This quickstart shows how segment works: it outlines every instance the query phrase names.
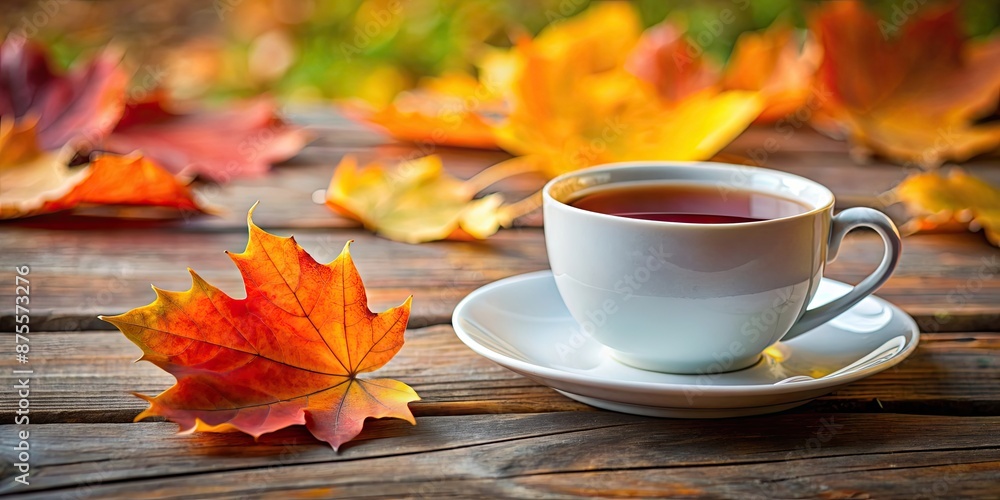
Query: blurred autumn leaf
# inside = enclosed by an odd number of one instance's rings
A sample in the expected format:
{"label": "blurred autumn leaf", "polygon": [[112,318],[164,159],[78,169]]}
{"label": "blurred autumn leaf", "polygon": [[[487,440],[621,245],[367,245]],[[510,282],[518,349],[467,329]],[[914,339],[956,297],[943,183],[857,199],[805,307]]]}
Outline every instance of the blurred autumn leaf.
{"label": "blurred autumn leaf", "polygon": [[[107,50],[92,59],[82,59],[65,75],[54,68],[46,48],[11,34],[0,47],[0,126],[3,138],[0,147],[0,218],[18,218],[52,212],[60,212],[86,205],[137,205],[175,208],[185,212],[205,212],[194,200],[186,184],[196,173],[217,181],[227,181],[236,176],[264,172],[273,163],[295,155],[307,140],[301,131],[288,127],[275,116],[274,104],[263,98],[244,108],[234,104],[225,109],[179,115],[165,109],[163,93],[153,86],[144,94],[126,91],[127,72],[120,66],[120,58]],[[69,166],[75,157],[83,159],[84,166]],[[182,181],[174,176],[174,172],[186,178]]]}
{"label": "blurred autumn leaf", "polygon": [[[511,51],[491,54],[481,65],[483,78],[478,81],[470,76],[427,81],[419,91],[406,94],[391,105],[364,117],[385,126],[398,139],[490,147],[492,138],[517,157],[489,168],[467,182],[445,175],[436,155],[402,163],[392,173],[375,164],[360,170],[352,158],[341,162],[325,195],[328,206],[388,238],[412,243],[450,238],[485,238],[523,213],[531,200],[505,207],[497,194],[473,199],[488,183],[476,182],[484,178],[497,179],[527,171],[539,171],[548,177],[597,164],[634,159],[698,160],[711,157],[747,127],[758,115],[762,105],[755,92],[721,91],[715,83],[718,75],[699,63],[676,69],[672,49],[658,50],[666,44],[678,43],[680,32],[668,25],[653,28],[643,37],[639,16],[628,3],[605,3],[545,29],[535,38],[521,37]],[[449,115],[441,102],[450,99],[465,104]],[[505,117],[497,126],[485,121],[488,110]],[[447,133],[458,123],[464,136]],[[646,81],[632,72],[642,74],[657,81]],[[396,108],[408,104],[408,115]],[[483,81],[503,82],[496,88]]]}
{"label": "blurred autumn leaf", "polygon": [[719,64],[699,53],[696,46],[691,43],[684,27],[672,21],[665,21],[659,25],[649,28],[643,35],[629,56],[626,64],[629,71],[653,86],[661,100],[670,104],[677,104],[686,98],[703,91],[713,89],[717,91],[720,70]]}
{"label": "blurred autumn leaf", "polygon": [[799,31],[780,19],[764,31],[742,33],[737,40],[721,81],[722,87],[727,89],[759,91],[765,102],[765,107],[756,123],[772,123],[791,115],[804,106],[817,106],[820,98],[813,87],[813,79],[823,53],[811,34]]}
{"label": "blurred autumn leaf", "polygon": [[128,78],[125,72],[119,67],[120,57],[110,50],[88,61],[82,61],[65,74],[51,64],[45,49],[37,43],[13,35],[5,38],[0,48],[0,115],[12,118],[33,120],[39,144],[44,149],[55,150],[74,140],[80,139],[97,141],[113,128],[125,104],[125,89]]}
{"label": "blurred autumn leaf", "polygon": [[59,152],[44,151],[38,145],[36,124],[29,122],[16,123],[8,119],[0,119],[0,219],[13,219],[67,210],[88,205],[124,205],[164,207],[178,209],[177,216],[188,213],[205,211],[193,198],[188,188],[176,180],[172,175],[138,154],[123,156],[107,154],[97,155],[89,164],[71,168],[66,164],[73,151],[67,148]]}
{"label": "blurred autumn leaf", "polygon": [[189,178],[200,175],[217,182],[227,182],[235,177],[264,174],[271,165],[294,156],[307,143],[307,136],[300,130],[289,126],[276,116],[274,103],[265,97],[244,103],[234,103],[226,108],[188,113],[177,113],[168,109],[177,105],[167,102],[163,92],[152,92],[143,102],[129,102],[117,124],[100,145],[104,150],[123,154],[139,150],[176,175]]}
{"label": "blurred autumn leaf", "polygon": [[532,169],[516,160],[499,164],[484,171],[474,178],[463,181],[444,172],[441,159],[436,155],[430,155],[399,164],[391,170],[375,162],[360,168],[352,156],[345,157],[338,166],[325,193],[325,204],[338,213],[360,222],[367,228],[387,238],[408,243],[417,243],[446,239],[466,240],[488,238],[501,227],[509,226],[513,219],[537,207],[537,202],[531,198],[519,203],[504,205],[504,197],[497,193],[474,199],[477,194],[497,180]]}
{"label": "blurred autumn leaf", "polygon": [[503,113],[503,105],[500,94],[468,74],[454,73],[439,77],[425,79],[420,88],[402,92],[388,105],[378,108],[359,103],[347,103],[343,109],[352,118],[375,125],[397,139],[412,142],[424,142],[437,145],[489,149],[497,149],[494,129],[499,115]]}
{"label": "blurred autumn leaf", "polygon": [[[63,65],[114,40],[128,49],[126,59],[142,76],[132,84],[141,93],[153,82],[169,89],[174,98],[247,97],[266,91],[284,99],[313,101],[317,99],[359,97],[379,107],[388,104],[398,92],[415,87],[421,77],[469,70],[479,58],[481,42],[503,46],[509,33],[518,30],[533,35],[547,25],[572,17],[594,3],[588,0],[405,0],[346,0],[326,3],[309,0],[222,0],[216,1],[178,0],[170,2],[59,0],[46,12],[36,0],[12,0],[4,3],[5,16],[0,16],[0,29],[45,41]],[[698,2],[690,0],[633,0],[645,28],[669,18],[683,19],[689,30],[685,37],[697,52],[724,62],[742,31],[766,28],[783,12],[799,27],[804,27],[804,14],[811,5],[795,0],[773,0]],[[1000,2],[963,2],[961,6],[964,29],[972,36],[985,36],[1000,26]],[[909,19],[897,0],[869,0],[881,20],[895,30]]]}
{"label": "blurred autumn leaf", "polygon": [[[499,143],[506,150],[534,161],[549,176],[604,163],[634,160],[700,160],[710,158],[746,128],[759,114],[762,104],[754,92],[718,91],[713,88],[685,89],[658,88],[629,72],[627,63],[637,44],[641,47],[657,44],[643,39],[638,16],[628,3],[606,3],[596,5],[579,15],[547,28],[534,39],[521,41],[512,51],[518,59],[517,71],[511,91],[509,117],[497,131]],[[645,37],[659,37],[660,28],[652,28]],[[677,100],[659,99],[661,95],[676,96]],[[677,79],[679,85],[689,80]]]}
{"label": "blurred autumn leaf", "polygon": [[[233,172],[262,172],[267,164],[295,153],[302,136],[278,133],[279,122],[258,101],[243,111],[234,108],[219,114],[172,115],[177,98],[244,97],[269,92],[290,101],[352,97],[350,112],[401,140],[455,146],[504,149],[518,156],[516,172],[534,168],[549,176],[599,163],[637,159],[698,159],[712,157],[751,122],[773,122],[809,105],[811,125],[833,135],[849,139],[857,158],[873,153],[898,161],[928,167],[1000,150],[997,115],[1000,39],[992,35],[1000,21],[1000,3],[929,2],[916,13],[901,10],[894,0],[825,3],[807,7],[788,0],[709,3],[645,0],[631,2],[442,0],[348,0],[340,3],[276,0],[200,3],[86,2],[67,0],[44,24],[31,21],[36,5],[25,1],[0,23],[14,32],[49,40],[57,65],[41,57],[3,58],[4,80],[17,89],[29,84],[10,76],[6,68],[47,64],[51,88],[64,88],[66,81],[78,82],[69,92],[56,93],[68,109],[107,101],[79,123],[56,114],[24,111],[23,101],[10,99],[5,116],[41,115],[43,140],[57,147],[75,127],[99,138],[111,129],[115,98],[100,89],[118,87],[120,70],[106,56],[78,59],[113,39],[128,47],[125,66],[135,68],[124,118],[104,145],[120,153],[139,146],[171,171],[224,180]],[[255,146],[262,130],[276,132],[275,151]],[[475,200],[466,188],[456,188],[460,207]],[[483,172],[492,178],[513,170],[502,164]],[[63,75],[59,68],[74,60],[88,61]],[[226,145],[227,155],[212,150],[212,140]],[[216,128],[227,137],[209,137]]]}
{"label": "blurred autumn leaf", "polygon": [[904,204],[913,218],[902,227],[905,232],[944,230],[967,227],[973,230],[982,229],[989,241],[1000,247],[1000,189],[955,167],[947,173],[939,171],[918,174],[911,176],[894,189],[892,193],[896,200]]}
{"label": "blurred autumn leaf", "polygon": [[863,153],[871,151],[900,162],[935,168],[948,160],[963,161],[977,154],[995,150],[1000,146],[1000,123],[977,123],[977,119],[996,110],[1000,93],[1000,37],[979,41],[969,41],[960,28],[956,4],[935,5],[920,11],[898,30],[898,36],[888,37],[881,20],[859,2],[832,2],[822,6],[813,17],[812,26],[823,48],[823,61],[819,70],[819,85],[830,94],[813,124],[833,135],[844,134]]}

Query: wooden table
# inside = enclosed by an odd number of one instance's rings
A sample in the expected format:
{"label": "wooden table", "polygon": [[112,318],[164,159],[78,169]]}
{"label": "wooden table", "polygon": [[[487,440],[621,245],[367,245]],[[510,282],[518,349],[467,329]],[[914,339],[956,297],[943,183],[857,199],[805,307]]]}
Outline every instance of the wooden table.
{"label": "wooden table", "polygon": [[[2,225],[0,331],[6,332],[0,364],[0,455],[4,456],[1,494],[23,494],[25,498],[140,497],[200,498],[213,497],[511,496],[518,497],[634,496],[769,498],[947,498],[1000,496],[1000,276],[1000,253],[979,234],[928,234],[906,237],[900,267],[879,294],[915,316],[923,332],[919,349],[903,364],[789,412],[757,417],[716,420],[655,419],[601,411],[566,398],[479,357],[458,341],[449,323],[455,303],[475,288],[503,277],[548,268],[539,217],[530,217],[486,242],[443,242],[413,246],[380,239],[310,201],[314,190],[324,188],[338,159],[349,152],[364,160],[409,156],[412,146],[384,144],[380,137],[323,112],[296,117],[314,130],[318,139],[293,161],[261,179],[239,181],[220,189],[202,189],[208,200],[229,210],[225,215],[170,224],[87,222]],[[131,420],[147,404],[129,393],[157,394],[173,383],[172,377],[148,363],[133,364],[140,350],[95,315],[119,313],[153,300],[150,284],[179,291],[189,286],[188,265],[232,295],[243,296],[239,273],[222,251],[242,251],[246,240],[245,212],[259,198],[256,223],[273,233],[292,234],[319,261],[331,260],[349,238],[374,310],[397,304],[411,293],[416,297],[404,348],[380,373],[409,383],[424,399],[411,405],[417,426],[397,420],[368,421],[362,436],[336,453],[297,427],[254,439],[240,434],[177,435],[175,423]],[[727,154],[745,156],[774,137],[765,165],[798,173],[828,185],[837,193],[839,206],[878,205],[879,195],[907,174],[903,167],[877,163],[858,165],[848,158],[845,146],[802,128],[787,137],[770,128],[752,129],[727,149]],[[873,268],[883,245],[874,233],[852,232],[827,276],[854,283]],[[19,366],[13,353],[14,266],[31,266],[31,363]],[[466,178],[505,154],[432,148],[445,156],[448,169]],[[30,366],[30,425],[14,427],[17,377],[11,371]],[[14,483],[17,430],[30,430],[30,486]],[[539,187],[540,179],[527,176],[502,183],[506,191],[526,195]],[[965,166],[1000,183],[997,161],[980,160]]]}

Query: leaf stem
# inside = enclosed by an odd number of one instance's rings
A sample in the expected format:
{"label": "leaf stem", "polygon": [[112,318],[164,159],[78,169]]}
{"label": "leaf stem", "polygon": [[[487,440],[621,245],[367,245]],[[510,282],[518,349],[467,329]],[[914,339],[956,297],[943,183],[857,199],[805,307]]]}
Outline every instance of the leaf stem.
{"label": "leaf stem", "polygon": [[501,226],[505,227],[509,227],[514,220],[520,217],[530,214],[540,207],[542,203],[542,191],[540,190],[519,201],[499,207],[498,212],[498,216]]}
{"label": "leaf stem", "polygon": [[514,157],[491,166],[483,170],[471,178],[465,181],[464,186],[470,192],[474,194],[478,193],[493,184],[505,178],[526,173],[534,172],[539,170],[537,164],[528,157]]}

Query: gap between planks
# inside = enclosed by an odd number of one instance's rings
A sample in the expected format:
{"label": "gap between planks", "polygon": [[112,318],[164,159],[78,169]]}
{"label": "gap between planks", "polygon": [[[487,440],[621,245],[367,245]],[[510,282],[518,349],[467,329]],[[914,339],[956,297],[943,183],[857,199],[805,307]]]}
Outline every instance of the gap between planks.
{"label": "gap between planks", "polygon": [[[0,268],[32,264],[32,330],[97,330],[109,327],[95,317],[99,314],[116,314],[152,301],[151,283],[168,290],[185,290],[191,285],[184,267],[191,266],[210,282],[238,298],[243,294],[239,273],[222,250],[241,250],[246,244],[244,234],[204,234],[145,232],[139,234],[111,233],[98,238],[84,231],[43,232],[17,229],[9,233],[17,237],[0,256]],[[298,240],[318,261],[327,262],[339,253],[347,239],[356,239],[354,259],[368,287],[368,297],[375,311],[396,305],[412,293],[416,296],[410,323],[415,328],[449,323],[456,302],[476,288],[504,277],[548,268],[542,231],[537,229],[504,230],[488,242],[442,242],[416,246],[391,242],[358,230],[330,231],[306,230],[297,232]],[[877,294],[901,307],[916,319],[923,331],[1000,331],[1000,253],[975,234],[954,235],[928,234],[906,238],[899,268]],[[827,271],[828,277],[855,283],[870,272],[882,255],[881,239],[871,233],[852,233]],[[14,331],[13,307],[0,311],[0,331]],[[13,303],[13,287],[0,290],[0,302]]]}
{"label": "gap between planks", "polygon": [[[765,487],[769,497],[844,493],[850,485],[880,497],[911,488],[947,487],[952,497],[984,492],[997,485],[1000,435],[989,431],[1000,425],[1000,417],[960,417],[853,414],[783,414],[720,420],[668,420],[602,412],[567,412],[542,414],[421,417],[416,427],[397,420],[370,421],[360,437],[337,453],[295,428],[262,437],[258,442],[245,435],[200,433],[190,436],[176,435],[173,424],[54,424],[34,427],[37,482],[30,488],[40,496],[84,492],[99,496],[126,496],[139,492],[152,497],[251,495],[306,489],[340,495],[358,495],[365,492],[401,495],[416,489],[429,493],[452,493],[478,481],[493,485],[481,493],[551,495],[611,494],[622,487],[642,488],[646,496],[678,493],[682,485],[706,495],[744,496]],[[963,479],[939,484],[942,470]],[[14,446],[8,433],[0,433],[0,446]],[[0,492],[13,492],[8,470]]]}
{"label": "gap between planks", "polygon": [[[794,410],[798,413],[830,412],[935,414],[942,415],[1000,415],[1000,386],[992,382],[1000,379],[1000,334],[970,333],[925,334],[916,352],[902,363],[879,374],[857,382]],[[52,332],[35,334],[32,351],[44,364],[36,365],[32,381],[32,423],[88,422],[130,422],[147,404],[130,393],[157,394],[175,383],[171,375],[146,362],[132,363],[141,352],[117,331],[105,332]],[[458,340],[450,326],[408,330],[403,350],[375,375],[401,380],[412,386],[424,399],[410,405],[415,415],[424,416],[582,411],[597,411],[478,356]],[[15,395],[4,391],[0,395],[0,421],[12,421]],[[0,385],[16,385],[9,360],[0,359]]]}

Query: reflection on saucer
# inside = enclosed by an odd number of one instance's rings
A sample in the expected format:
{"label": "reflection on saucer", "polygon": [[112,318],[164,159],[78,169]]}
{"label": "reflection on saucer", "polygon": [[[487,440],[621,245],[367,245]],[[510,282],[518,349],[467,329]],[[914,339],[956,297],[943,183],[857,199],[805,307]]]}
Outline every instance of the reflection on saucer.
{"label": "reflection on saucer", "polygon": [[831,325],[846,331],[850,331],[856,333],[870,333],[878,331],[888,325],[892,318],[892,311],[888,306],[876,301],[863,301],[854,307],[830,321]]}

